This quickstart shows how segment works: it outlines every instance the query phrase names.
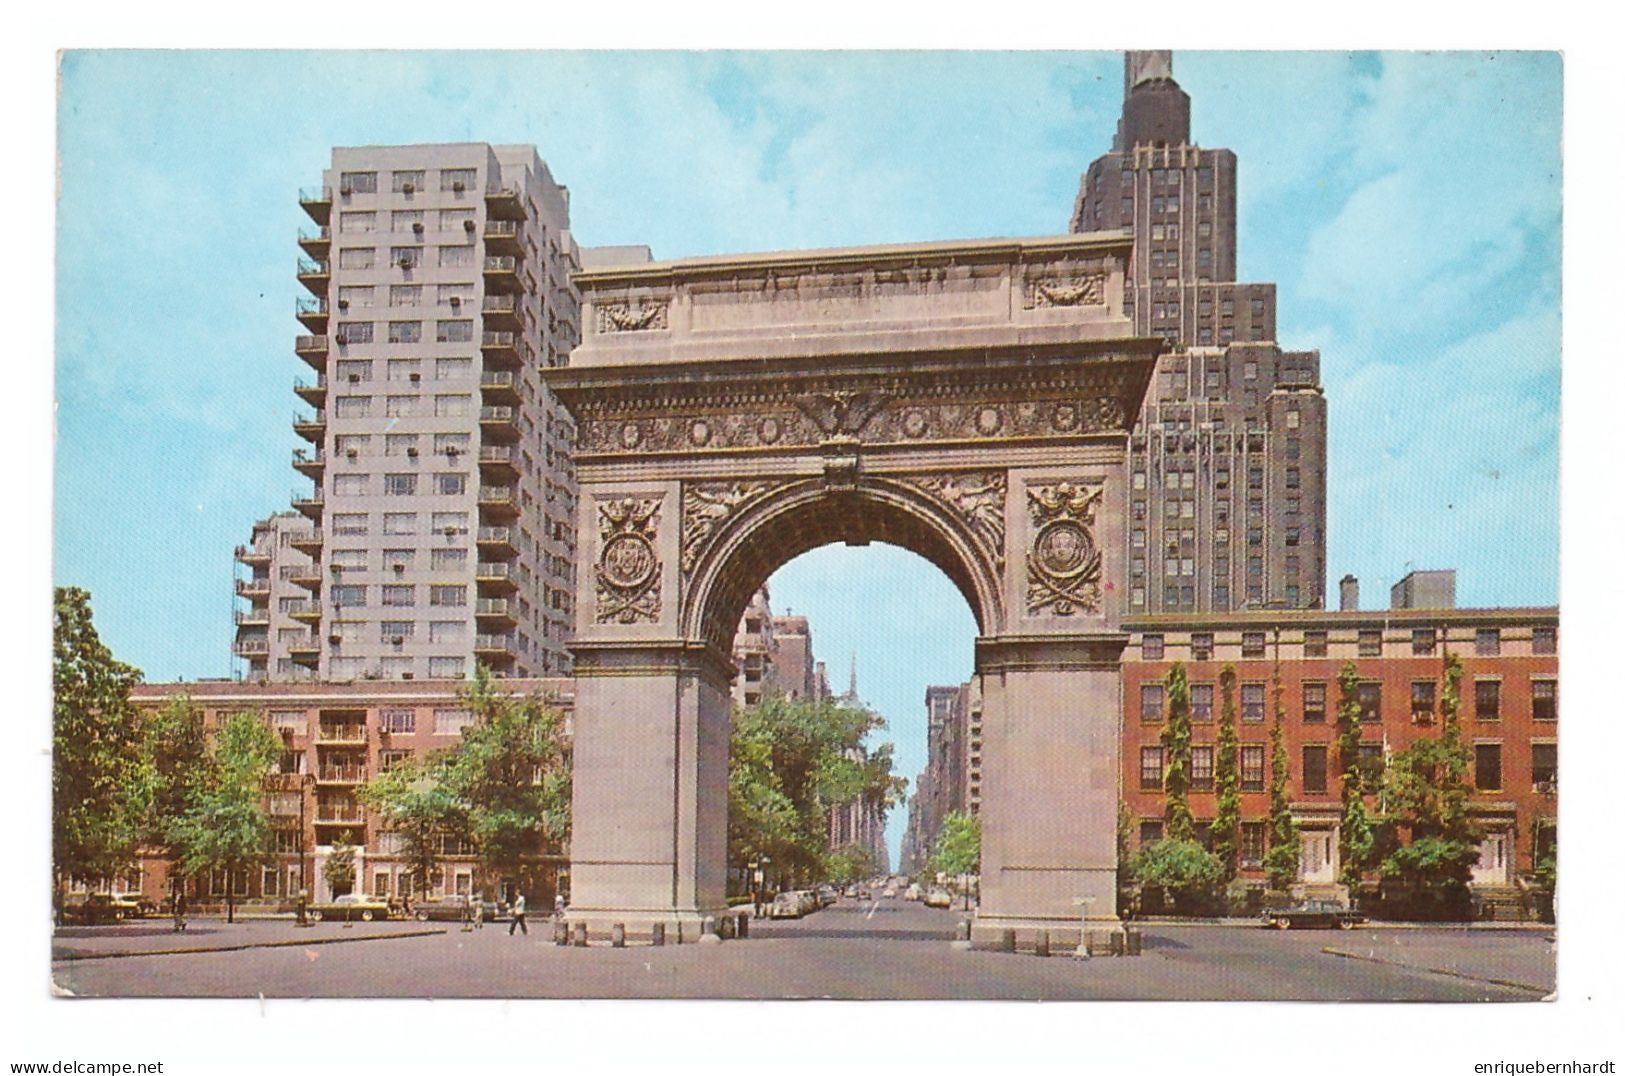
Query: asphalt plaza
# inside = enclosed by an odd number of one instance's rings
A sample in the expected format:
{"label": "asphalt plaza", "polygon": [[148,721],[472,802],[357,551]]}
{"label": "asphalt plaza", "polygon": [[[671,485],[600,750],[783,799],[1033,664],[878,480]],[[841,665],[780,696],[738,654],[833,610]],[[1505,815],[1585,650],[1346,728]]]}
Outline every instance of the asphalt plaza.
{"label": "asphalt plaza", "polygon": [[842,902],[801,920],[756,921],[748,939],[703,946],[561,948],[554,945],[548,919],[535,920],[528,935],[509,935],[504,922],[465,932],[456,924],[403,922],[299,927],[285,920],[194,921],[186,934],[173,934],[161,919],[105,928],[66,928],[55,938],[52,981],[59,994],[84,997],[708,998],[1114,1000],[1535,1001],[1555,990],[1555,940],[1551,928],[1504,930],[1439,926],[1279,931],[1249,925],[1143,924],[1144,954],[1136,958],[1078,959],[956,950],[950,943],[961,913],[893,900]]}

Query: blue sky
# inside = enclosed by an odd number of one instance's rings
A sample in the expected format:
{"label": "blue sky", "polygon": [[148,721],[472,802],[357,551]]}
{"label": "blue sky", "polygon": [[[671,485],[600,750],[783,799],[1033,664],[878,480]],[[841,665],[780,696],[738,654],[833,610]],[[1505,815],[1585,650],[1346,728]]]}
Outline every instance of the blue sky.
{"label": "blue sky", "polygon": [[[155,680],[229,673],[231,548],[303,483],[289,466],[294,379],[308,371],[292,354],[298,187],[317,183],[331,145],[466,140],[533,143],[571,193],[574,231],[582,245],[648,243],[659,256],[1065,231],[1080,171],[1109,145],[1122,94],[1119,53],[336,53],[88,52],[65,55],[60,78],[54,580],[91,588],[103,639]],[[1355,572],[1376,595],[1411,567],[1456,567],[1462,605],[1548,604],[1557,602],[1562,64],[1553,53],[1178,53],[1174,73],[1193,99],[1193,139],[1239,154],[1241,279],[1278,282],[1281,344],[1321,350],[1331,416],[1329,577]],[[815,551],[773,579],[774,605],[810,615],[820,655],[842,681],[850,651],[858,650],[862,693],[890,718],[903,772],[912,777],[924,762],[923,686],[968,675],[973,624],[960,596],[935,570],[907,555],[880,548]]]}

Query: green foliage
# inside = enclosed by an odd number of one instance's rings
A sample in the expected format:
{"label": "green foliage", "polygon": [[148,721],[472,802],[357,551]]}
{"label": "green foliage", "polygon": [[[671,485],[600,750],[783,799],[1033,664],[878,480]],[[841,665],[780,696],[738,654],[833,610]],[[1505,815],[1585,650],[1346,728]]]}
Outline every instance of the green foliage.
{"label": "green foliage", "polygon": [[864,737],[885,724],[874,712],[825,700],[803,700],[770,693],[757,705],[736,710],[732,720],[729,781],[729,862],[742,866],[761,857],[769,856],[773,877],[789,885],[816,882],[845,867],[827,848],[830,810],[836,805],[860,801],[886,809],[899,803],[907,782],[892,775],[892,748],[888,743],[867,754],[862,751]]}
{"label": "green foliage", "polygon": [[442,843],[446,837],[466,837],[471,831],[469,804],[457,795],[451,782],[451,764],[445,752],[409,758],[367,782],[359,791],[359,798],[379,815],[385,828],[399,835],[402,859],[417,882],[417,891],[425,893],[435,888],[434,879],[438,877]]}
{"label": "green foliage", "polygon": [[871,853],[865,848],[856,844],[847,844],[829,853],[826,859],[826,876],[828,881],[840,885],[844,885],[867,877],[874,871],[875,865]]}
{"label": "green foliage", "polygon": [[1189,805],[1191,742],[1192,733],[1190,718],[1188,682],[1182,664],[1174,663],[1166,678],[1167,712],[1166,723],[1160,736],[1164,754],[1165,824],[1167,839],[1187,842],[1194,838],[1194,822]]}
{"label": "green foliage", "polygon": [[1170,839],[1152,842],[1141,847],[1132,859],[1131,872],[1135,880],[1145,889],[1160,889],[1168,902],[1183,911],[1199,910],[1213,904],[1218,889],[1223,883],[1223,869],[1217,858],[1193,840]]}
{"label": "green foliage", "polygon": [[1135,829],[1135,817],[1126,802],[1120,800],[1118,805],[1116,831],[1116,865],[1117,885],[1120,890],[1132,882],[1131,858],[1131,847]]}
{"label": "green foliage", "polygon": [[264,804],[265,779],[272,770],[281,751],[281,741],[259,713],[233,713],[222,719],[208,748],[202,773],[192,784],[192,799],[185,812],[165,829],[183,874],[190,875],[216,870],[226,871],[228,921],[235,917],[232,878],[264,862],[271,842],[271,826]]}
{"label": "green foliage", "polygon": [[1367,870],[1372,867],[1376,846],[1376,832],[1364,803],[1365,785],[1359,761],[1359,747],[1361,740],[1361,713],[1358,695],[1359,675],[1355,663],[1347,662],[1339,674],[1338,733],[1338,764],[1341,771],[1341,794],[1343,813],[1340,828],[1341,881],[1353,891],[1359,886]]}
{"label": "green foliage", "polygon": [[1289,783],[1289,764],[1284,737],[1285,716],[1279,666],[1277,663],[1272,679],[1273,709],[1270,798],[1268,821],[1268,848],[1263,863],[1270,887],[1284,891],[1297,880],[1301,859],[1300,833],[1290,810]]}
{"label": "green foliage", "polygon": [[355,847],[347,842],[341,841],[333,846],[332,851],[324,863],[322,869],[323,877],[334,897],[353,891],[356,882]]}
{"label": "green foliage", "polygon": [[931,866],[937,872],[948,875],[975,874],[980,872],[981,831],[980,818],[969,813],[954,811],[944,817],[931,860]]}
{"label": "green foliage", "polygon": [[55,589],[53,619],[52,855],[54,873],[60,886],[74,879],[95,882],[109,878],[132,862],[149,808],[144,798],[152,788],[142,777],[140,716],[130,700],[130,689],[141,680],[140,670],[115,660],[94,629],[89,592],[72,587]]}
{"label": "green foliage", "polygon": [[209,784],[210,761],[202,711],[186,693],[172,698],[159,710],[147,716],[142,729],[142,779],[146,786],[142,799],[146,811],[142,827],[142,842],[167,850],[178,868],[180,855],[173,828],[192,811]]}
{"label": "green foliage", "polygon": [[1220,673],[1221,708],[1218,728],[1215,773],[1216,813],[1210,832],[1212,852],[1220,862],[1226,882],[1235,879],[1238,868],[1239,838],[1241,805],[1236,724],[1236,672],[1232,665],[1227,664]]}

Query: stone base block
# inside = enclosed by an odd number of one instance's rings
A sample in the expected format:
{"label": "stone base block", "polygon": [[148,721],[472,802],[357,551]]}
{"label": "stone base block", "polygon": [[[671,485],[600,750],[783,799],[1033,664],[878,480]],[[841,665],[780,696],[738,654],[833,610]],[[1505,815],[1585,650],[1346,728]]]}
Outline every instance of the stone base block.
{"label": "stone base block", "polygon": [[[1076,951],[1083,931],[1079,920],[1033,919],[978,917],[971,925],[970,948],[983,951],[1009,951],[1007,932],[1014,931],[1014,952],[1041,955],[1046,935],[1049,954],[1070,954]],[[1091,918],[1087,924],[1087,951],[1092,956],[1139,955],[1139,945],[1131,944],[1130,930],[1115,917]]]}
{"label": "stone base block", "polygon": [[610,947],[617,927],[622,928],[625,946],[650,946],[655,944],[656,924],[664,927],[664,945],[695,944],[708,937],[712,942],[739,937],[738,924],[732,921],[741,915],[741,911],[725,909],[709,912],[690,911],[606,910],[573,909],[565,912],[564,921],[570,937],[574,938],[578,923],[586,927],[588,945]]}

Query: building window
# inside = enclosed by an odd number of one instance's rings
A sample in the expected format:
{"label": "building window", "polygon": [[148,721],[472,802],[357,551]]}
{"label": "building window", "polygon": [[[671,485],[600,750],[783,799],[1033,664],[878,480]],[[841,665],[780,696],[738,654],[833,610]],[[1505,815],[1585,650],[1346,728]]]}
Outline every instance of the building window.
{"label": "building window", "polygon": [[1263,657],[1265,653],[1265,634],[1261,632],[1243,632],[1242,637],[1242,657],[1247,658]]}
{"label": "building window", "polygon": [[1358,632],[1358,654],[1362,657],[1380,657],[1382,653],[1382,629],[1365,629]]}
{"label": "building window", "polygon": [[1140,789],[1144,791],[1160,791],[1163,786],[1163,749],[1159,746],[1142,746],[1140,754]]}
{"label": "building window", "polygon": [[472,266],[474,262],[474,247],[470,245],[447,245],[439,247],[439,266],[450,268],[459,268]]}
{"label": "building window", "polygon": [[1411,687],[1411,720],[1417,724],[1432,724],[1435,708],[1436,684],[1432,681],[1413,681]]}
{"label": "building window", "polygon": [[431,569],[438,571],[460,571],[466,567],[467,559],[467,550],[462,548],[444,549],[437,548],[431,551]]}
{"label": "building window", "polygon": [[1261,866],[1265,852],[1266,838],[1266,824],[1262,822],[1244,822],[1240,825],[1240,852],[1239,856],[1240,866],[1247,868],[1256,868]]}
{"label": "building window", "polygon": [[341,607],[357,607],[366,605],[366,595],[367,587],[363,585],[336,585],[331,588],[331,598],[333,605]]}
{"label": "building window", "polygon": [[340,232],[345,233],[368,233],[376,231],[376,213],[372,211],[345,211],[340,214]]}
{"label": "building window", "polygon": [[1361,724],[1376,724],[1381,722],[1382,718],[1381,712],[1382,686],[1380,681],[1361,681],[1357,688],[1357,698],[1360,711]]}
{"label": "building window", "polygon": [[343,497],[364,496],[367,492],[369,476],[364,474],[340,474],[333,477],[333,491],[336,496]]}
{"label": "building window", "polygon": [[1326,720],[1326,698],[1327,686],[1325,682],[1304,682],[1302,686],[1303,698],[1303,722],[1307,724],[1324,724]]}
{"label": "building window", "polygon": [[1494,657],[1500,655],[1500,631],[1496,628],[1481,628],[1476,630],[1475,641],[1475,655],[1483,657]]}
{"label": "building window", "polygon": [[465,416],[470,409],[472,396],[468,394],[437,394],[434,398],[434,412],[437,417],[458,417]]}
{"label": "building window", "polygon": [[367,417],[370,411],[371,396],[339,396],[335,402],[335,413],[338,418],[358,418]]}
{"label": "building window", "polygon": [[1539,789],[1543,786],[1550,788],[1556,785],[1558,759],[1556,743],[1533,743],[1531,747],[1531,777],[1532,785]]}
{"label": "building window", "polygon": [[422,253],[419,248],[408,246],[393,246],[391,250],[391,263],[403,270],[411,270],[422,264]]}
{"label": "building window", "polygon": [[467,475],[463,473],[438,473],[434,476],[435,482],[435,493],[442,495],[461,495],[466,491]]}
{"label": "building window", "polygon": [[1501,743],[1476,743],[1474,747],[1474,764],[1475,786],[1478,791],[1499,791],[1502,787],[1501,764]]}
{"label": "building window", "polygon": [[1327,763],[1328,755],[1327,746],[1323,745],[1304,745],[1302,753],[1302,788],[1305,793],[1327,793]]}
{"label": "building window", "polygon": [[476,170],[471,168],[463,169],[444,169],[440,170],[441,191],[460,192],[473,189],[476,181]]}
{"label": "building window", "polygon": [[1263,745],[1242,745],[1240,749],[1240,771],[1242,791],[1263,791],[1265,786],[1264,771],[1265,750]]}
{"label": "building window", "polygon": [[1285,471],[1285,484],[1287,488],[1299,488],[1301,484],[1300,471],[1298,467],[1288,467]]}
{"label": "building window", "polygon": [[1192,658],[1199,661],[1211,660],[1213,649],[1213,634],[1209,632],[1193,633],[1191,638]]}
{"label": "building window", "polygon": [[1141,685],[1140,694],[1140,718],[1143,723],[1158,723],[1163,719],[1164,685],[1160,683],[1147,683]]}
{"label": "building window", "polygon": [[335,536],[365,536],[368,532],[366,513],[336,513],[332,518],[332,528]]}
{"label": "building window", "polygon": [[395,170],[392,175],[393,184],[391,189],[396,193],[412,193],[424,189],[424,178],[425,174],[423,170]]}
{"label": "building window", "polygon": [[422,335],[422,321],[393,321],[389,323],[388,341],[393,344],[417,343],[421,341]]}
{"label": "building window", "polygon": [[375,172],[342,172],[340,188],[342,194],[360,193],[369,194],[377,193],[377,176]]}
{"label": "building window", "polygon": [[1531,702],[1533,719],[1539,721],[1557,721],[1557,681],[1548,679],[1531,681]]}
{"label": "building window", "polygon": [[409,473],[401,474],[385,474],[385,491],[386,496],[411,496],[416,494],[416,475]]}
{"label": "building window", "polygon": [[394,307],[411,307],[420,306],[422,299],[422,287],[418,285],[392,285],[389,290],[389,306]]}
{"label": "building window", "polygon": [[414,230],[421,233],[423,229],[424,218],[421,210],[402,211],[398,210],[391,213],[391,231],[401,231]]}
{"label": "building window", "polygon": [[445,736],[461,735],[464,729],[473,722],[473,715],[467,709],[435,709],[434,714],[434,731],[436,735]]}
{"label": "building window", "polygon": [[1164,637],[1159,634],[1148,634],[1142,637],[1142,657],[1148,661],[1159,661],[1163,659],[1164,651]]}
{"label": "building window", "polygon": [[385,457],[415,456],[419,439],[418,434],[385,434]]}
{"label": "building window", "polygon": [[466,638],[466,624],[461,621],[435,621],[430,623],[430,643],[451,643],[458,642]]}
{"label": "building window", "polygon": [[376,249],[371,247],[350,247],[340,249],[338,262],[339,268],[347,270],[369,269],[374,267],[376,254]]}
{"label": "building window", "polygon": [[1553,627],[1534,627],[1532,631],[1531,641],[1532,653],[1538,655],[1553,655],[1557,653],[1557,629]]}
{"label": "building window", "polygon": [[1384,771],[1384,746],[1380,743],[1361,743],[1359,747],[1358,766],[1365,789],[1374,791],[1380,784]]}
{"label": "building window", "polygon": [[1265,720],[1265,685],[1261,683],[1244,683],[1241,687],[1242,722],[1261,723]]}
{"label": "building window", "polygon": [[452,607],[467,605],[467,587],[463,585],[431,585],[430,606]]}
{"label": "building window", "polygon": [[1142,846],[1153,843],[1162,839],[1163,831],[1163,821],[1159,819],[1142,819],[1139,826],[1139,841]]}
{"label": "building window", "polygon": [[1304,631],[1304,651],[1305,657],[1326,657],[1328,652],[1328,637],[1326,631]]}
{"label": "building window", "polygon": [[1436,632],[1432,627],[1412,629],[1412,647],[1413,655],[1432,655],[1436,649]]}
{"label": "building window", "polygon": [[[390,733],[412,733],[416,731],[416,714],[414,710],[408,709],[386,709],[380,711],[380,727],[383,732]],[[384,766],[385,773],[389,767],[386,762]]]}
{"label": "building window", "polygon": [[1214,748],[1210,746],[1193,746],[1191,750],[1191,791],[1204,792],[1212,790],[1214,781]]}
{"label": "building window", "polygon": [[1500,684],[1499,680],[1479,679],[1474,681],[1474,694],[1475,716],[1478,721],[1489,722],[1499,721],[1500,715]]}
{"label": "building window", "polygon": [[1212,684],[1192,684],[1190,688],[1190,714],[1192,723],[1211,723],[1213,719],[1214,687]]}
{"label": "building window", "polygon": [[428,674],[431,678],[440,679],[461,679],[464,675],[465,659],[457,655],[447,657],[433,657],[429,658]]}
{"label": "building window", "polygon": [[410,607],[415,603],[414,586],[410,584],[387,584],[382,587],[382,604],[386,606],[399,607]]}

